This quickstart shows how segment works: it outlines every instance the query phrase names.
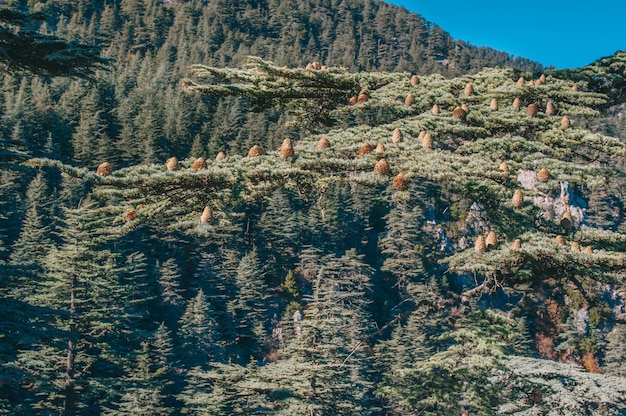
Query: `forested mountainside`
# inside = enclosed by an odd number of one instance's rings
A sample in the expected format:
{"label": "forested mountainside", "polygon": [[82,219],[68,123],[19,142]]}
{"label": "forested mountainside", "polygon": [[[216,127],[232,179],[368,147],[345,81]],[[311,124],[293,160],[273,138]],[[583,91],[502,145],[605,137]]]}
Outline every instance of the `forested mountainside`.
{"label": "forested mountainside", "polygon": [[[120,2],[49,2],[30,5],[60,18],[42,28],[63,37],[89,39],[105,47],[111,70],[95,72],[91,81],[6,74],[1,93],[0,306],[0,415],[128,415],[227,414],[338,415],[579,414],[626,415],[626,322],[624,302],[626,247],[624,216],[626,147],[621,139],[597,133],[599,116],[623,106],[626,55],[622,52],[575,71],[545,71],[536,64],[447,39],[447,53],[428,51],[439,29],[403,10],[378,2]],[[344,16],[352,17],[354,40],[344,45],[339,36]],[[461,66],[462,51],[481,58]],[[404,55],[407,43],[418,52]]]}
{"label": "forested mountainside", "polygon": [[4,137],[21,137],[28,152],[54,154],[57,158],[83,166],[92,166],[96,159],[106,158],[117,166],[158,161],[167,156],[187,157],[192,150],[244,149],[262,135],[268,144],[277,145],[286,132],[281,113],[252,114],[236,102],[189,98],[180,89],[180,80],[189,75],[189,66],[197,63],[219,66],[242,64],[248,55],[260,56],[279,65],[299,66],[314,61],[361,70],[413,71],[457,75],[489,66],[509,66],[532,71],[541,70],[538,64],[486,48],[478,48],[461,41],[454,41],[442,29],[403,9],[382,2],[353,0],[341,1],[159,1],[155,0],[57,2],[40,2],[31,7],[58,18],[45,26],[61,37],[85,40],[104,47],[103,56],[112,59],[111,71],[98,73],[95,84],[65,79],[44,80],[25,77],[6,77],[2,86],[5,107],[0,128]]}

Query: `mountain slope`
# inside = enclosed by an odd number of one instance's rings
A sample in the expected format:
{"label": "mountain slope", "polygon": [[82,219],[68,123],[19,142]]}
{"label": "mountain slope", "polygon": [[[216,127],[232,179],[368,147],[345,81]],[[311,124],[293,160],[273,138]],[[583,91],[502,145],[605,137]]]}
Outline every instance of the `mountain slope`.
{"label": "mountain slope", "polygon": [[[594,90],[599,78],[618,74],[623,55],[609,59],[611,68],[596,68],[591,76],[490,68],[466,75],[442,32],[432,27],[419,45],[402,31],[402,24],[418,28],[421,19],[380,3],[343,1],[243,2],[125,0],[121,2],[47,2],[39,6],[70,16],[50,25],[58,35],[110,40],[105,54],[116,62],[109,72],[98,72],[97,83],[6,76],[2,89],[1,145],[36,156],[25,163],[2,165],[0,235],[0,407],[0,414],[276,414],[361,415],[462,414],[620,414],[626,409],[625,323],[624,142],[585,130],[585,120],[599,116],[615,98]],[[400,68],[413,57],[403,54],[409,45],[428,50],[424,60],[410,64],[410,72],[383,72],[384,65]],[[331,30],[348,15],[353,37],[344,39]],[[255,51],[261,58],[243,59]]]}
{"label": "mountain slope", "polygon": [[[367,114],[385,114],[385,122],[333,129],[297,140],[285,139],[278,152],[254,145],[246,155],[227,152],[214,158],[177,160],[96,173],[44,159],[31,160],[28,165],[57,167],[96,186],[89,199],[97,204],[82,215],[103,215],[112,233],[129,236],[155,230],[184,239],[203,253],[203,265],[196,270],[198,280],[182,285],[191,293],[207,293],[209,305],[197,314],[212,321],[222,348],[210,348],[210,362],[180,370],[189,376],[178,397],[184,412],[301,414],[313,411],[322,414],[455,414],[467,410],[480,414],[525,414],[549,411],[573,415],[594,407],[593,414],[614,414],[625,410],[624,354],[619,344],[624,330],[625,237],[621,194],[626,147],[621,141],[584,130],[576,120],[597,116],[609,97],[552,76],[525,79],[509,69],[487,69],[476,74],[447,79],[438,74],[413,78],[410,73],[350,73],[340,68],[282,68],[254,58],[242,69],[195,66],[196,78],[184,82],[189,93],[240,95],[252,103],[288,99],[305,121],[309,112],[356,120]],[[576,394],[563,393],[575,385]],[[175,334],[180,324],[169,326]]]}
{"label": "mountain slope", "polygon": [[[112,60],[111,70],[98,72],[94,87],[79,81],[59,80],[42,82],[36,79],[13,77],[6,80],[2,91],[5,101],[0,127],[3,137],[20,136],[23,150],[42,156],[46,142],[57,157],[84,166],[95,167],[89,155],[108,158],[118,166],[141,162],[155,162],[172,153],[184,158],[191,149],[244,148],[250,146],[250,137],[261,135],[267,138],[267,144],[277,145],[285,129],[275,123],[286,116],[281,113],[252,115],[237,103],[207,100],[190,102],[179,87],[180,80],[189,74],[189,65],[196,64],[224,66],[242,64],[248,55],[260,56],[279,65],[302,66],[311,61],[322,61],[330,65],[349,67],[353,70],[407,70],[426,73],[437,72],[452,75],[475,71],[486,66],[509,66],[535,71],[541,69],[538,64],[486,48],[477,48],[460,41],[455,42],[442,29],[403,9],[376,1],[199,1],[127,0],[123,2],[43,2],[34,7],[54,16],[45,28],[69,39],[81,38],[104,48],[103,54]],[[145,134],[148,124],[152,133]]]}

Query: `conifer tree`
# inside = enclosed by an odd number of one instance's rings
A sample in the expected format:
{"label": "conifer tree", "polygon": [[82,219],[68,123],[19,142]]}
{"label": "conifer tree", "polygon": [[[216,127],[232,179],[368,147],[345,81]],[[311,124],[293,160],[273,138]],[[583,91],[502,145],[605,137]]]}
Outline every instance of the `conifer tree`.
{"label": "conifer tree", "polygon": [[237,292],[233,299],[228,304],[228,310],[231,314],[232,324],[232,331],[230,341],[233,345],[229,350],[229,354],[232,360],[241,364],[245,364],[250,356],[259,356],[267,335],[269,324],[269,311],[267,286],[264,280],[264,272],[259,260],[257,252],[253,250],[244,256],[238,266],[235,281]]}
{"label": "conifer tree", "polygon": [[500,391],[501,386],[492,383],[490,379],[497,375],[502,365],[499,361],[504,355],[511,337],[518,336],[511,324],[501,317],[480,311],[459,321],[458,329],[453,329],[430,339],[441,346],[449,344],[433,355],[422,357],[406,368],[397,371],[397,377],[390,377],[378,393],[397,403],[404,414],[458,414],[466,410],[482,414],[494,414],[495,401],[504,397]]}
{"label": "conifer tree", "polygon": [[176,307],[182,306],[184,299],[182,295],[183,291],[181,287],[181,274],[174,258],[170,258],[163,263],[159,268],[159,284],[161,288],[161,300],[166,309],[171,311],[176,310]]}
{"label": "conifer tree", "polygon": [[423,220],[420,207],[412,207],[407,203],[400,202],[394,205],[386,218],[387,226],[379,244],[384,260],[380,270],[389,273],[397,281],[393,287],[397,287],[399,296],[403,300],[407,297],[412,296],[412,285],[423,284],[427,275],[423,264],[424,242],[420,238],[421,224]]}
{"label": "conifer tree", "polygon": [[263,237],[256,247],[262,248],[263,252],[268,252],[277,259],[279,266],[286,267],[290,267],[293,260],[298,251],[300,243],[298,240],[300,233],[300,228],[299,219],[296,212],[284,192],[277,190],[270,196],[267,208],[266,208],[258,221],[259,235]]}
{"label": "conifer tree", "polygon": [[623,346],[626,339],[626,331],[624,330],[623,325],[616,325],[616,326],[609,337],[606,346],[606,350],[604,354],[604,371],[608,374],[622,377],[626,376],[626,354]]}
{"label": "conifer tree", "polygon": [[18,240],[12,246],[12,252],[10,258],[11,263],[28,265],[29,264],[38,264],[41,266],[44,258],[52,248],[51,234],[52,226],[45,223],[52,213],[52,209],[49,197],[50,192],[43,174],[39,173],[33,179],[29,185],[26,194],[26,214],[23,221]]}
{"label": "conifer tree", "polygon": [[113,253],[99,246],[98,237],[106,241],[106,232],[97,228],[98,212],[84,207],[74,211],[67,211],[60,245],[51,249],[43,262],[45,274],[36,288],[30,291],[23,299],[31,305],[41,308],[41,312],[30,319],[40,323],[51,334],[35,333],[36,340],[32,344],[21,348],[16,355],[20,367],[30,372],[31,385],[25,387],[32,390],[36,395],[29,400],[33,409],[47,409],[69,414],[91,412],[99,407],[99,400],[113,393],[98,379],[104,376],[93,368],[109,368],[113,373],[103,377],[118,376],[114,369],[120,363],[109,355],[109,350],[118,342],[116,332],[122,329],[121,321],[125,305],[123,300],[129,295],[117,280],[121,270]]}
{"label": "conifer tree", "polygon": [[299,329],[289,331],[294,335],[281,352],[284,358],[267,366],[267,377],[287,392],[284,397],[278,399],[278,406],[284,406],[285,414],[309,412],[316,414],[368,414],[375,411],[374,399],[372,395],[373,377],[369,358],[366,352],[373,330],[368,311],[367,292],[371,278],[371,269],[362,263],[362,257],[351,251],[340,258],[326,257],[315,279],[313,292],[301,318],[291,323]]}
{"label": "conifer tree", "polygon": [[[198,72],[215,76],[216,85],[186,84],[188,90],[246,97],[261,107],[293,103],[306,121],[325,122],[332,118],[345,124],[341,128],[304,136],[295,142],[293,159],[287,160],[268,148],[254,158],[232,153],[200,170],[191,169],[195,159],[181,160],[177,171],[168,171],[164,163],[121,169],[106,177],[49,160],[30,160],[29,166],[54,166],[95,183],[94,197],[106,198],[115,231],[126,236],[146,222],[160,221],[188,234],[209,237],[194,285],[203,289],[233,363],[213,361],[207,369],[194,364],[180,399],[192,413],[209,401],[213,412],[262,412],[268,403],[291,413],[360,414],[378,411],[374,390],[395,413],[426,412],[441,414],[543,411],[552,404],[562,412],[575,412],[596,401],[612,411],[622,411],[621,393],[623,378],[599,374],[585,380],[575,362],[585,363],[589,371],[601,365],[604,337],[623,303],[619,290],[624,282],[624,237],[619,227],[601,228],[589,221],[586,202],[599,177],[624,176],[620,167],[610,158],[626,155],[623,142],[585,130],[575,119],[596,116],[609,100],[601,93],[572,90],[570,80],[548,75],[545,84],[526,83],[535,75],[506,69],[488,69],[474,75],[448,79],[434,73],[411,85],[411,74],[351,74],[344,70],[285,69],[256,59],[242,70],[202,67]],[[300,268],[294,270],[302,284],[302,319],[283,319],[283,347],[271,354],[262,346],[269,334],[270,315],[266,269],[250,243],[262,243],[265,231],[253,229],[262,213],[251,210],[279,190],[291,193],[291,209],[302,209],[303,240],[318,247],[299,251]],[[528,356],[542,351],[541,337],[554,344],[568,333],[543,329],[567,321],[553,318],[551,312],[572,311],[573,304],[589,307],[590,332],[574,340],[569,362],[560,364]],[[401,290],[386,288],[398,301],[379,307],[390,326],[374,327],[372,283],[405,284]],[[559,379],[569,372],[586,388],[596,382],[608,389],[605,397],[592,388],[574,396],[568,392],[562,405],[554,400],[564,388]],[[325,89],[323,112],[306,106],[315,87]],[[377,343],[381,352],[396,351],[398,358],[381,357],[376,365],[367,352]],[[377,253],[370,242],[379,242],[383,258],[362,257],[358,252]],[[209,205],[213,221],[202,220],[201,213]],[[547,114],[548,101],[560,110],[558,115]],[[530,353],[521,338],[537,341]],[[229,222],[241,231],[239,235],[225,231]],[[436,196],[426,199],[420,190],[431,188]],[[562,125],[562,115],[572,116],[570,126]],[[607,197],[620,198],[615,190],[607,187]],[[348,92],[361,95],[351,106]],[[392,137],[395,129],[403,132],[402,140]],[[542,361],[549,370],[546,374],[537,369]],[[409,93],[416,99],[407,106],[405,99]],[[328,145],[317,146],[326,137]]]}
{"label": "conifer tree", "polygon": [[[375,365],[379,373],[383,375],[383,379],[379,386],[384,389],[387,385],[395,383],[396,377],[404,371],[426,360],[433,355],[435,345],[430,339],[440,335],[449,327],[442,324],[445,313],[443,306],[445,301],[436,281],[432,279],[431,281],[412,285],[409,298],[400,301],[392,309],[397,315],[388,325],[393,328],[388,339],[381,340],[376,346],[376,356]],[[397,309],[403,310],[404,314],[398,314]]]}
{"label": "conifer tree", "polygon": [[172,343],[169,332],[162,323],[150,338],[141,342],[141,346],[134,358],[128,371],[129,376],[125,378],[121,387],[120,398],[115,408],[107,408],[103,414],[112,415],[134,414],[139,415],[173,414],[173,402],[166,397],[168,385],[172,384],[172,372],[173,368]]}
{"label": "conifer tree", "polygon": [[182,343],[182,349],[185,355],[184,359],[185,363],[191,367],[206,367],[210,362],[221,360],[225,352],[221,350],[218,336],[219,332],[216,326],[216,321],[211,317],[215,314],[210,305],[207,298],[202,289],[200,289],[195,297],[189,300],[184,313],[180,319],[180,326],[179,333]]}
{"label": "conifer tree", "polygon": [[28,71],[38,75],[63,76],[74,76],[88,78],[99,68],[103,68],[106,61],[98,55],[98,49],[91,45],[75,42],[67,42],[57,37],[40,33],[37,29],[38,24],[47,18],[44,13],[29,13],[4,7],[0,11],[0,41],[3,52],[0,63],[5,71]]}

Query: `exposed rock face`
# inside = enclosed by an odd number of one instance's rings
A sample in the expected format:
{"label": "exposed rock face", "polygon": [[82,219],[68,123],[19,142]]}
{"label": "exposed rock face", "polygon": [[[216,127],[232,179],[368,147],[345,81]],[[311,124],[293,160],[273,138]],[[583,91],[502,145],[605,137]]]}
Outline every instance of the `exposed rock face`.
{"label": "exposed rock face", "polygon": [[517,179],[522,186],[527,189],[531,189],[534,188],[535,184],[538,182],[536,178],[536,172],[535,172],[531,170],[519,170]]}
{"label": "exposed rock face", "polygon": [[[587,202],[575,194],[567,181],[560,181],[560,194],[556,195],[536,195],[529,198],[534,204],[543,208],[545,219],[554,220],[561,218],[568,209],[572,217],[574,227],[579,226],[585,219],[588,206]],[[537,183],[536,174],[533,170],[520,170],[517,179],[522,186],[527,189],[533,189]]]}
{"label": "exposed rock face", "polygon": [[464,227],[466,231],[466,236],[470,237],[476,235],[483,234],[487,230],[490,225],[486,209],[484,205],[478,202],[473,202],[470,207],[468,214],[465,221]]}

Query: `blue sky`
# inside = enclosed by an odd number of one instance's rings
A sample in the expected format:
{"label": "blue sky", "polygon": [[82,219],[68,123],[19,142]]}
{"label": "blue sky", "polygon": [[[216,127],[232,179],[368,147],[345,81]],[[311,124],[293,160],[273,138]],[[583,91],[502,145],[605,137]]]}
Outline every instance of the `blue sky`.
{"label": "blue sky", "polygon": [[524,2],[508,0],[481,0],[477,1],[465,0],[391,0],[390,3],[401,5],[443,28],[455,39],[462,39],[478,46],[488,46],[515,55],[535,60],[546,66],[553,66],[559,69],[580,67],[590,63],[601,57],[611,55],[618,50],[626,50],[626,0],[598,0],[594,1],[572,0],[551,0],[536,2]]}

